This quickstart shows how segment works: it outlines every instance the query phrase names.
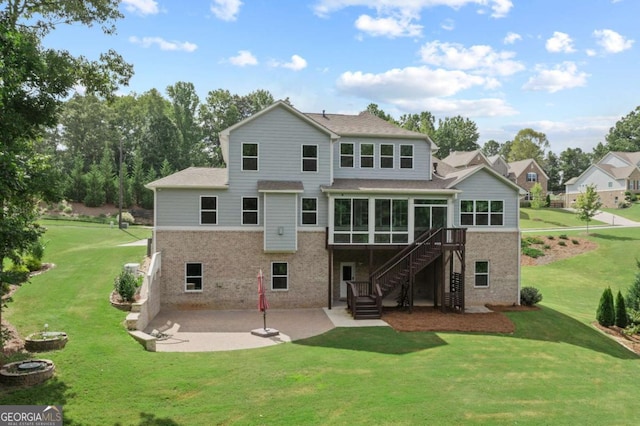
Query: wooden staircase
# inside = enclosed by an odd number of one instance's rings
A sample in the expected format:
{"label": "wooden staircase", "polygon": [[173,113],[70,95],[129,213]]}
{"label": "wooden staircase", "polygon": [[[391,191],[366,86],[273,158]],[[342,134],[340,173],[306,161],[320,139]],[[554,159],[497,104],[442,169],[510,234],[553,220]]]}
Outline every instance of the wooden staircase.
{"label": "wooden staircase", "polygon": [[420,271],[440,257],[446,249],[459,249],[464,247],[466,235],[465,229],[455,228],[441,228],[436,230],[430,230],[424,233],[370,275],[369,281],[349,282],[347,288],[348,293],[347,298],[348,308],[355,319],[368,319],[381,318],[382,312],[382,299],[398,287],[408,282]]}

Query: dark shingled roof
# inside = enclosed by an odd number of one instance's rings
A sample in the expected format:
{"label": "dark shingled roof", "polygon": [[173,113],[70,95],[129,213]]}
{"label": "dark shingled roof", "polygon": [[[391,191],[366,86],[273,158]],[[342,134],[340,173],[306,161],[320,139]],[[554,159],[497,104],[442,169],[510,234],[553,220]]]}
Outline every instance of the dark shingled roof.
{"label": "dark shingled roof", "polygon": [[357,115],[328,114],[316,113],[305,113],[305,115],[338,135],[345,136],[377,136],[406,138],[428,140],[428,136],[420,133],[407,130],[399,127],[367,112],[363,112]]}

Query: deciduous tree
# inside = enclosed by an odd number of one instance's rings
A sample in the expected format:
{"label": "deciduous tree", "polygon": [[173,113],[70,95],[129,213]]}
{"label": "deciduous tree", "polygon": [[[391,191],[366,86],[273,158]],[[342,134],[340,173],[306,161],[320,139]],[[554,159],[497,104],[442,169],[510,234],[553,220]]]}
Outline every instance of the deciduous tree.
{"label": "deciduous tree", "polygon": [[508,161],[511,162],[528,159],[534,159],[538,164],[542,164],[545,152],[545,149],[549,147],[549,142],[545,134],[541,132],[538,132],[530,128],[526,128],[519,131],[512,142],[508,156]]}
{"label": "deciduous tree", "polygon": [[580,220],[586,221],[586,231],[589,235],[589,223],[593,217],[598,211],[602,205],[595,184],[591,184],[586,187],[585,192],[578,195],[575,204],[575,209]]}

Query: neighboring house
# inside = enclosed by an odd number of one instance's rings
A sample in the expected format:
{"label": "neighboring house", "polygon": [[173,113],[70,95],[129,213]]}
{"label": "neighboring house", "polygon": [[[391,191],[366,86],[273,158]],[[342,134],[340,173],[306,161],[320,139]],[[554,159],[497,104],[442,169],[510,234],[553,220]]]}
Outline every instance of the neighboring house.
{"label": "neighboring house", "polygon": [[571,206],[588,185],[595,185],[601,200],[603,207],[616,208],[625,198],[625,192],[640,193],[640,152],[609,152],[597,163],[590,166],[579,176],[568,180],[565,184],[565,201],[567,206]]}
{"label": "neighboring house", "polygon": [[338,300],[346,300],[359,317],[379,316],[382,299],[393,301],[403,290],[410,305],[415,299],[426,300],[435,306],[463,309],[466,305],[519,304],[520,248],[518,186],[484,164],[456,171],[431,155],[437,148],[426,135],[402,129],[372,115],[303,114],[281,100],[221,133],[221,149],[227,168],[189,168],[146,185],[155,192],[154,251],[161,253],[161,305],[166,308],[249,309],[257,307],[256,275],[263,269],[271,308],[331,307]]}
{"label": "neighboring house", "polygon": [[492,165],[488,158],[483,154],[481,150],[475,150],[471,151],[452,151],[447,157],[442,160],[443,161],[451,166],[456,169],[461,169],[466,168],[477,165],[484,165],[492,167]]}
{"label": "neighboring house", "polygon": [[494,155],[487,158],[492,168],[502,175],[502,176],[509,177],[509,165],[504,158],[500,155]]}
{"label": "neighboring house", "polygon": [[527,159],[508,163],[509,169],[509,178],[526,191],[525,200],[531,200],[531,190],[536,183],[540,183],[543,191],[543,197],[546,197],[547,193],[548,176],[540,166],[534,159]]}

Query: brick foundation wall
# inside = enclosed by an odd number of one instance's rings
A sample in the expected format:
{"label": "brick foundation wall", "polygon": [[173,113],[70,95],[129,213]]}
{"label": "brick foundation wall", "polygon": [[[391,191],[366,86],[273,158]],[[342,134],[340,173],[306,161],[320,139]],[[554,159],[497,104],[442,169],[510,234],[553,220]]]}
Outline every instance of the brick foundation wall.
{"label": "brick foundation wall", "polygon": [[[465,253],[466,264],[465,277],[465,306],[469,306],[489,304],[506,305],[519,304],[519,264],[520,236],[518,231],[513,232],[467,232],[467,241]],[[489,287],[474,287],[475,261],[489,261]]]}
{"label": "brick foundation wall", "polygon": [[[257,309],[257,276],[259,269],[263,269],[267,299],[272,309],[322,307],[327,305],[328,268],[328,253],[325,247],[325,232],[298,232],[298,249],[296,253],[263,253],[263,232],[231,231],[159,231],[155,232],[157,250],[162,253],[161,285],[161,304],[163,308],[178,309]],[[185,292],[185,266],[187,262],[203,263],[203,292]],[[273,262],[288,262],[289,290],[271,290],[271,264]]]}

